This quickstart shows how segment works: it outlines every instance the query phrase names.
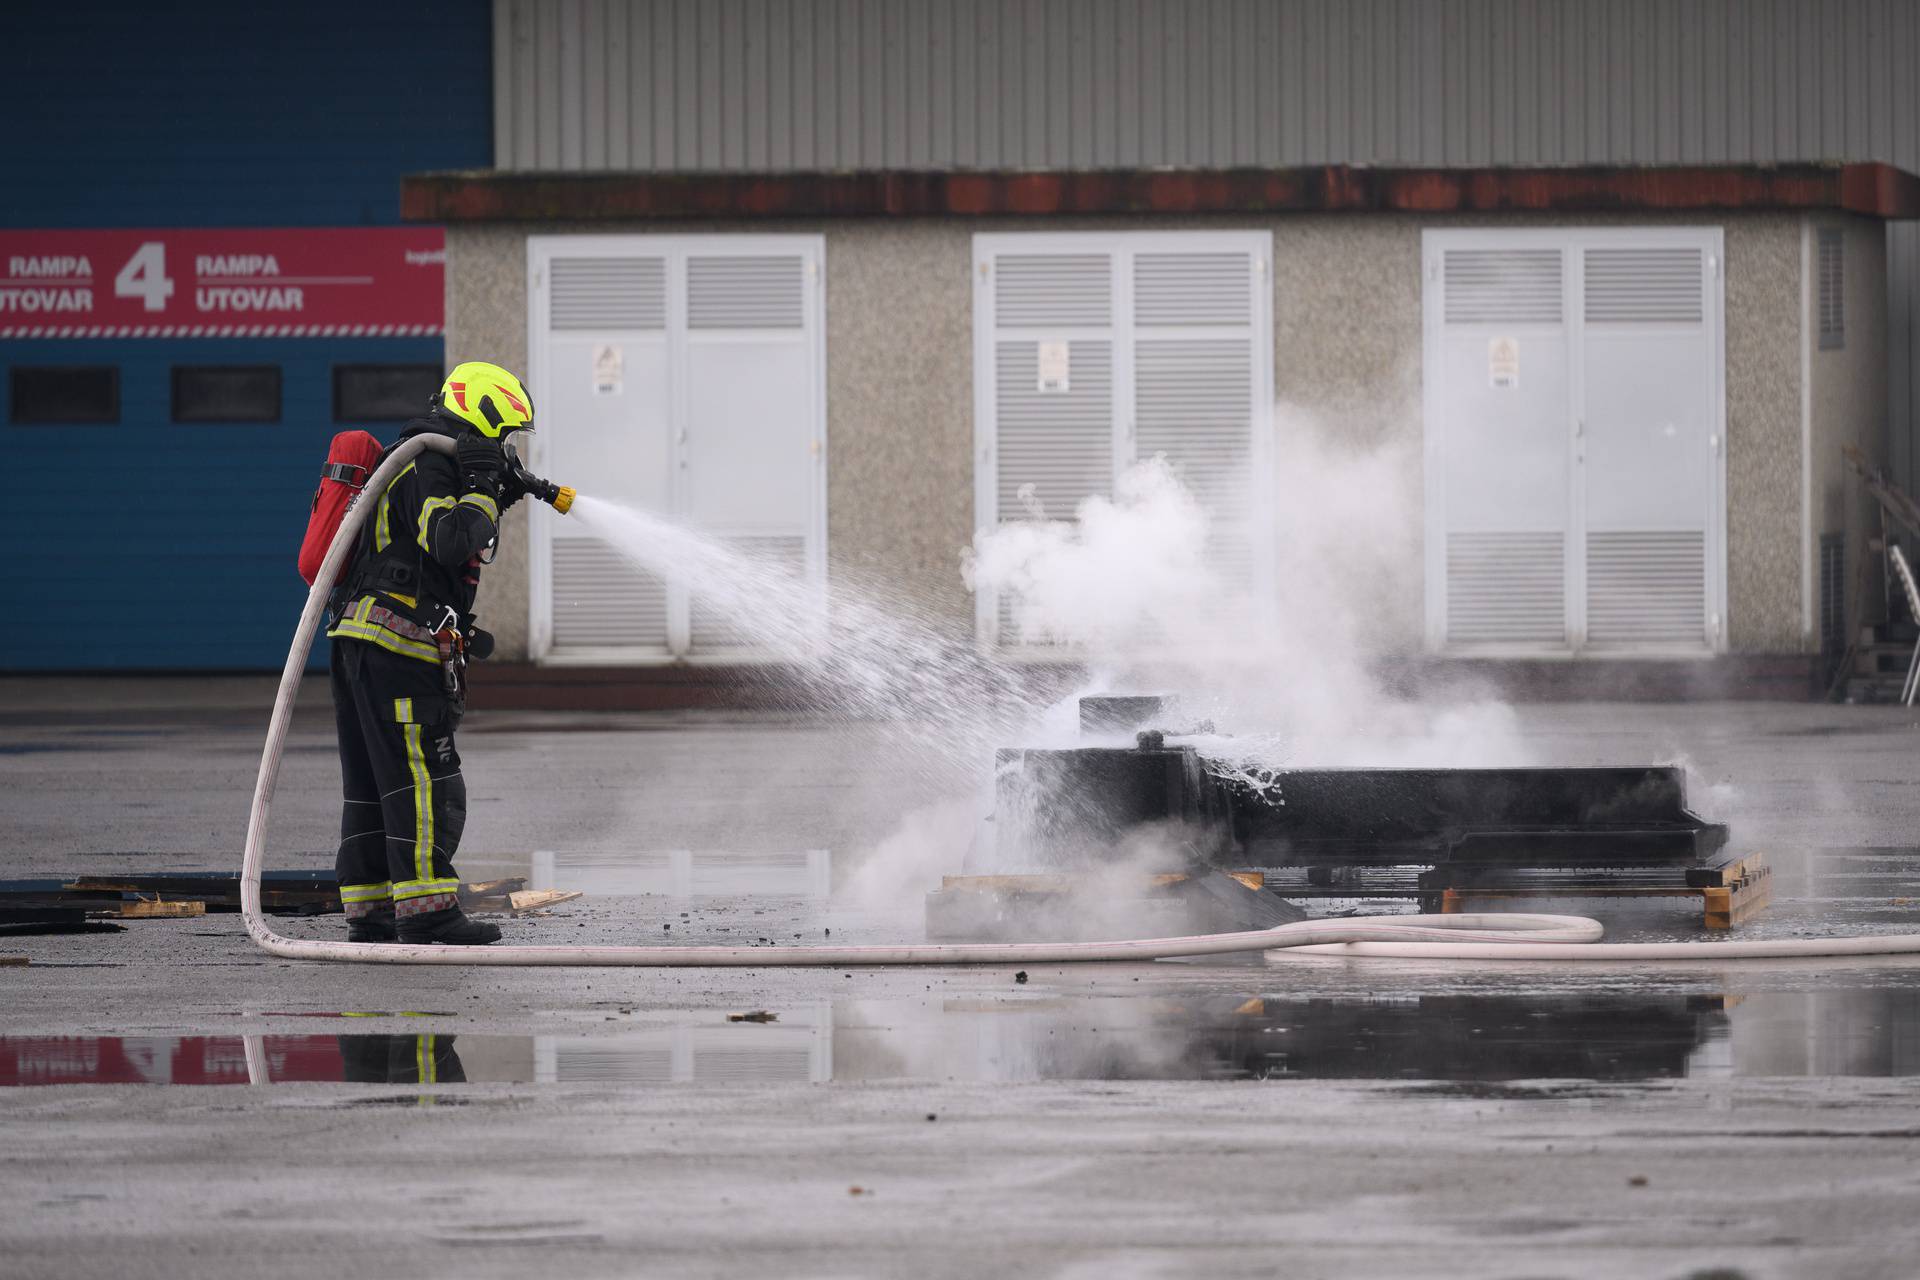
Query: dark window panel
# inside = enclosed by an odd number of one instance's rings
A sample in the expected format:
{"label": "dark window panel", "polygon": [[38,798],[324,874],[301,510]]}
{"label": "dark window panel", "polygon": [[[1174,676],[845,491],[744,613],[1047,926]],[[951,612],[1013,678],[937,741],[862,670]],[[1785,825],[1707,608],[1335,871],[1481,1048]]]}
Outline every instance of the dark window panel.
{"label": "dark window panel", "polygon": [[277,366],[175,366],[172,371],[172,420],[177,423],[278,423],[281,418],[281,369]]}
{"label": "dark window panel", "polygon": [[13,366],[9,374],[10,422],[17,424],[111,424],[120,421],[119,368],[112,366]]}
{"label": "dark window panel", "polygon": [[430,398],[440,389],[444,375],[439,365],[339,365],[334,368],[334,420],[341,423],[360,424],[383,421],[404,421],[423,415],[428,411]]}

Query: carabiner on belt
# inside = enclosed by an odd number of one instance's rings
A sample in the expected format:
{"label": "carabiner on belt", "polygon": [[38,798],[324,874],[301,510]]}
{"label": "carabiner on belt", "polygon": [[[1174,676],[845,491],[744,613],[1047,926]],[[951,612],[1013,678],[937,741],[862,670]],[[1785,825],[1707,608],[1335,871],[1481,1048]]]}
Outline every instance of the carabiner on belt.
{"label": "carabiner on belt", "polygon": [[466,650],[465,637],[459,626],[459,614],[448,605],[433,632],[443,671],[443,684],[450,698],[457,699],[462,695]]}

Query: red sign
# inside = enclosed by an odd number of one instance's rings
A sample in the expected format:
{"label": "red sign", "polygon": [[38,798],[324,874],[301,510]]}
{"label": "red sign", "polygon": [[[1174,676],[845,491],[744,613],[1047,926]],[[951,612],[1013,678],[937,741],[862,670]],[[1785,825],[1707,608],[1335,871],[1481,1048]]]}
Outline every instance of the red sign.
{"label": "red sign", "polygon": [[343,1080],[344,1070],[339,1039],[331,1035],[268,1035],[261,1038],[263,1078],[256,1080],[249,1067],[246,1040],[240,1036],[0,1036],[0,1087],[74,1084],[244,1085],[250,1083]]}
{"label": "red sign", "polygon": [[444,232],[438,227],[326,228],[0,231],[0,337],[29,338],[405,336],[441,334],[444,322]]}

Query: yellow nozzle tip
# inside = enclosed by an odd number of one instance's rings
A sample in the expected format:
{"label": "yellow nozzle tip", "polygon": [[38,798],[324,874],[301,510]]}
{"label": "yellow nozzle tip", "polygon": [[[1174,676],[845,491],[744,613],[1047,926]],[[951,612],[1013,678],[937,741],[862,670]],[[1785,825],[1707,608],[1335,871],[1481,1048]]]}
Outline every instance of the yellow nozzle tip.
{"label": "yellow nozzle tip", "polygon": [[560,513],[564,514],[569,511],[577,495],[577,491],[572,487],[560,486],[551,505]]}

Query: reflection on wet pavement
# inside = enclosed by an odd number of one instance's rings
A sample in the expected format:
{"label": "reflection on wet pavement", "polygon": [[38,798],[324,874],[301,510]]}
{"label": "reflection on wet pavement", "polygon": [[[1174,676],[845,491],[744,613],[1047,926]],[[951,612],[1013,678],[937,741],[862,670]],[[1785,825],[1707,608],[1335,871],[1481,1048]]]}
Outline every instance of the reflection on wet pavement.
{"label": "reflection on wet pavement", "polygon": [[1337,998],[1287,996],[995,997],[846,1000],[778,1011],[777,1021],[730,1023],[722,1012],[641,1013],[600,1035],[398,1033],[145,1036],[0,1036],[0,1085],[348,1082],[408,1084],[484,1081],[527,1083],[828,1082],[929,1079],[995,1082],[1110,1079],[1504,1081],[1547,1079],[1625,1081],[1734,1076],[1920,1076],[1920,991],[1893,987],[1719,995],[1606,993]]}
{"label": "reflection on wet pavement", "polygon": [[[1274,969],[1255,961],[1159,967],[1150,987],[1050,990],[1041,984],[962,996],[839,998],[770,1005],[778,1021],[729,1023],[724,1010],[593,1009],[592,1035],[564,1030],[585,1011],[553,1011],[523,1035],[471,1030],[451,1013],[253,1011],[264,1024],[319,1030],[310,1019],[334,1019],[342,1034],[0,1036],[0,1086],[78,1083],[259,1084],[307,1081],[442,1083],[464,1080],[526,1083],[831,1082],[894,1080],[1321,1079],[1487,1082],[1551,1079],[1617,1082],[1728,1076],[1920,1076],[1920,966],[1833,964],[1782,979],[1776,970],[1585,966],[1520,969],[1403,963],[1371,967],[1334,959],[1293,957]],[[648,854],[535,854],[492,865],[478,859],[469,874],[528,875],[536,885],[588,890],[589,901],[649,894],[575,921],[627,942],[636,918],[652,937],[752,944],[799,939],[898,940],[897,915],[869,920],[828,901],[832,869],[826,853]],[[1774,852],[1776,904],[1741,937],[1911,931],[1920,901],[1920,848],[1852,847]],[[1591,900],[1533,905],[1605,915],[1612,938],[1701,938],[1696,906],[1613,905],[1599,913]]]}

